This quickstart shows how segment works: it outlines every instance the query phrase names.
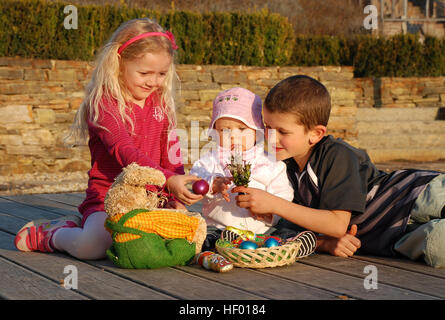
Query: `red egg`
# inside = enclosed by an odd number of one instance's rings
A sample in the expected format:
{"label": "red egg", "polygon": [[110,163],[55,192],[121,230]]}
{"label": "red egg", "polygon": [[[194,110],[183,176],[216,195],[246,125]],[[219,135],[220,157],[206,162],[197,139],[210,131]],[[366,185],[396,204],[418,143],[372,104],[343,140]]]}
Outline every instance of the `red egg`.
{"label": "red egg", "polygon": [[209,187],[208,183],[204,180],[201,179],[193,183],[192,188],[193,192],[196,194],[205,195],[209,191]]}

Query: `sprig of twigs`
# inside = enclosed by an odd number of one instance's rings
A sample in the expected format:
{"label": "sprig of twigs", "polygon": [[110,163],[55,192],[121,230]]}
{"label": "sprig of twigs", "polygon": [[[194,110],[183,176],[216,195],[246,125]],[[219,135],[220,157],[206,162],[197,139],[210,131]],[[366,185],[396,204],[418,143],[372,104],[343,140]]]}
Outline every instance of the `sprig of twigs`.
{"label": "sprig of twigs", "polygon": [[226,167],[232,175],[234,184],[237,186],[243,186],[247,187],[250,180],[251,172],[251,164],[245,162],[242,158],[242,154],[239,150],[235,149],[235,154],[231,156],[230,163],[226,165]]}

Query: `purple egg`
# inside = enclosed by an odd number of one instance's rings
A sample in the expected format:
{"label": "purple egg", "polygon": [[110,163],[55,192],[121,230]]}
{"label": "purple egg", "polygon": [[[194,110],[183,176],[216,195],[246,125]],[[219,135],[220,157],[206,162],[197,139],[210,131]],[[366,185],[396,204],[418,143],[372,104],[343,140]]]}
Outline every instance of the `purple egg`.
{"label": "purple egg", "polygon": [[196,194],[205,195],[209,191],[209,187],[208,183],[204,180],[201,179],[193,183],[192,188],[193,192]]}
{"label": "purple egg", "polygon": [[264,243],[263,247],[267,247],[269,248],[273,247],[280,246],[279,240],[278,242],[275,238],[270,237],[269,239],[268,237]]}
{"label": "purple egg", "polygon": [[257,249],[257,244],[251,241],[243,241],[239,246],[240,249],[249,249],[254,250],[252,249]]}

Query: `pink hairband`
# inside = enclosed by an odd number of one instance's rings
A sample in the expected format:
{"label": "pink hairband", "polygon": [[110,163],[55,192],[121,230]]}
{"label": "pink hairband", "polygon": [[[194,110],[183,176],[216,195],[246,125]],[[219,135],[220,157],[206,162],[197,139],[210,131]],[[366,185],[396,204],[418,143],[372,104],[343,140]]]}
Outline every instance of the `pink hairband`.
{"label": "pink hairband", "polygon": [[155,36],[162,36],[167,38],[170,40],[173,50],[177,50],[178,48],[175,42],[175,40],[174,36],[171,32],[167,31],[165,32],[150,32],[141,34],[130,39],[121,46],[118,50],[118,54],[119,54],[127,47],[136,41],[146,37]]}

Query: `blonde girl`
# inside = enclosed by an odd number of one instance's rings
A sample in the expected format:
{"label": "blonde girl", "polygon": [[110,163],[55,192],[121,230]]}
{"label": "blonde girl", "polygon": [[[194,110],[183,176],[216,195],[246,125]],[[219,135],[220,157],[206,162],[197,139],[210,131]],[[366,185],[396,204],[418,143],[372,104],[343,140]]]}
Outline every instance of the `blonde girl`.
{"label": "blonde girl", "polygon": [[84,100],[77,112],[69,137],[77,142],[89,137],[88,145],[91,155],[91,168],[88,173],[89,178],[85,201],[78,207],[83,219],[76,216],[68,216],[53,220],[38,220],[29,222],[16,234],[15,245],[20,251],[40,251],[44,252],[63,251],[79,259],[102,259],[111,244],[111,237],[104,227],[104,222],[107,216],[104,210],[104,198],[114,179],[124,167],[134,162],[142,166],[147,166],[161,170],[167,178],[165,189],[170,195],[167,207],[174,208],[184,208],[184,204],[190,205],[204,198],[192,193],[185,187],[186,183],[198,180],[196,176],[184,175],[184,168],[181,162],[175,163],[169,159],[181,159],[179,147],[171,147],[178,144],[178,139],[175,133],[175,103],[174,94],[177,77],[173,60],[177,48],[173,34],[164,30],[155,22],[147,18],[131,20],[122,24],[114,33],[99,53],[91,80],[86,87]]}

